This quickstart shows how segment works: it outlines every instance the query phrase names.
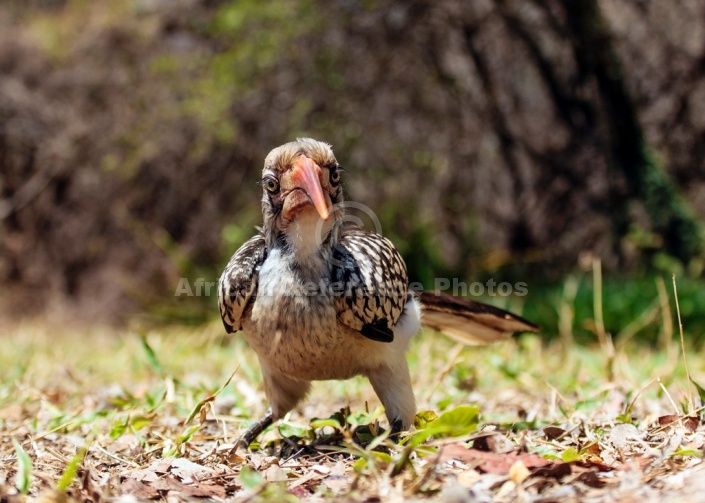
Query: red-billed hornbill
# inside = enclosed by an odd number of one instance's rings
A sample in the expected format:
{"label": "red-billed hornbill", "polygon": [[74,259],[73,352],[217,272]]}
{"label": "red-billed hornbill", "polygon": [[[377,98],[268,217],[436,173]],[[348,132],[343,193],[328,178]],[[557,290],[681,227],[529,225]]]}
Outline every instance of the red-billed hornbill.
{"label": "red-billed hornbill", "polygon": [[306,138],[302,138],[276,148],[267,155],[262,173],[262,208],[264,223],[260,233],[249,240],[234,254],[220,278],[218,292],[220,312],[227,332],[243,330],[246,340],[258,355],[270,410],[241,436],[241,444],[248,445],[266,427],[292,409],[307,393],[313,380],[347,379],[357,375],[367,376],[384,407],[393,432],[409,428],[413,423],[416,406],[405,356],[411,337],[419,331],[422,323],[468,344],[496,340],[511,332],[538,330],[535,325],[501,309],[456,297],[434,293],[410,291],[405,263],[393,244],[386,238],[345,222],[341,183],[342,171],[329,144]]}

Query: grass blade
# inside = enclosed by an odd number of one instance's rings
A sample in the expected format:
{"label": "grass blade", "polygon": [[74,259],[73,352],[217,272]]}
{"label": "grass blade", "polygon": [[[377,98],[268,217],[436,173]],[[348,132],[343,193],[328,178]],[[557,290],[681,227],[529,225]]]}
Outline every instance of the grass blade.
{"label": "grass blade", "polygon": [[163,368],[155,352],[148,342],[146,337],[142,332],[140,335],[140,340],[147,362],[151,368],[156,374],[161,375],[164,373]]}
{"label": "grass blade", "polygon": [[27,453],[16,439],[12,438],[12,442],[17,456],[18,464],[16,479],[16,488],[23,494],[27,494],[31,486],[32,472],[33,467],[31,459]]}
{"label": "grass blade", "polygon": [[679,330],[680,336],[684,367],[686,373],[688,389],[688,397],[689,401],[688,403],[689,409],[687,414],[692,414],[695,409],[694,404],[692,388],[692,379],[689,370],[686,353],[684,338],[684,333],[680,310],[675,274],[672,275],[673,284]]}
{"label": "grass blade", "polygon": [[217,396],[226,388],[233,378],[239,369],[239,365],[232,373],[225,383],[213,394],[200,401],[196,404],[187,418],[184,423],[184,426],[188,425],[195,417],[207,403],[214,401]]}
{"label": "grass blade", "polygon": [[84,447],[79,450],[66,467],[61,478],[57,484],[57,489],[61,491],[65,491],[68,489],[75,478],[79,467],[85,457],[88,448]]}

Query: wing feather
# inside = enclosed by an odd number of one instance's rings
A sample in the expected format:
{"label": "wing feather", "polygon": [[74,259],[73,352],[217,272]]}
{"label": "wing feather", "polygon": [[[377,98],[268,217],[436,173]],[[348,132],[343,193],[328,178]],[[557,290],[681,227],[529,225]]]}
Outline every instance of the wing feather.
{"label": "wing feather", "polygon": [[256,296],[259,270],[266,257],[266,248],[264,235],[258,234],[243,244],[234,254],[220,277],[218,288],[218,300],[222,320],[227,332],[232,333],[242,328],[242,317],[248,305]]}
{"label": "wing feather", "polygon": [[393,329],[402,314],[407,297],[408,285],[407,268],[401,256],[391,242],[382,236],[359,228],[348,227],[341,232],[340,242],[334,247],[333,258],[332,280],[336,286],[335,306],[338,320],[345,325],[359,332],[366,337],[381,342],[392,342],[394,336]]}

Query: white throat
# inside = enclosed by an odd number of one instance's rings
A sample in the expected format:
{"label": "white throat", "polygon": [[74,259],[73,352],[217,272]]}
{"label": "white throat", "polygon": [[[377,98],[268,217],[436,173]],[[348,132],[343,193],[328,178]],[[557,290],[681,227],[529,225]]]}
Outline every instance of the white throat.
{"label": "white throat", "polygon": [[315,262],[322,259],[320,252],[323,243],[331,231],[333,224],[333,218],[323,222],[316,211],[305,210],[298,215],[294,219],[285,229],[286,239],[290,245],[296,261],[302,264]]}

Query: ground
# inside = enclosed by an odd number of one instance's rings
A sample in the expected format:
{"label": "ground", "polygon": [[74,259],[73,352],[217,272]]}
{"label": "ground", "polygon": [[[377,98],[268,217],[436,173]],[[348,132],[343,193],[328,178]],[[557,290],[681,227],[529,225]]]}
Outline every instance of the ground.
{"label": "ground", "polygon": [[[42,497],[46,501],[162,500],[173,501],[207,498],[216,500],[337,501],[396,501],[409,500],[456,501],[694,501],[705,498],[702,457],[705,431],[700,424],[699,389],[688,381],[679,342],[667,340],[656,346],[617,343],[613,360],[600,344],[586,347],[567,341],[549,343],[537,336],[521,336],[484,348],[461,348],[438,334],[423,331],[409,353],[419,410],[416,433],[397,444],[383,437],[385,422],[369,384],[364,379],[317,383],[308,400],[262,438],[260,450],[245,450],[234,446],[240,432],[266,408],[257,361],[240,336],[225,336],[219,323],[196,328],[159,328],[137,331],[93,327],[73,330],[35,321],[5,326],[0,343],[0,502]],[[697,352],[687,350],[690,375],[696,383],[705,383],[705,364]]]}

